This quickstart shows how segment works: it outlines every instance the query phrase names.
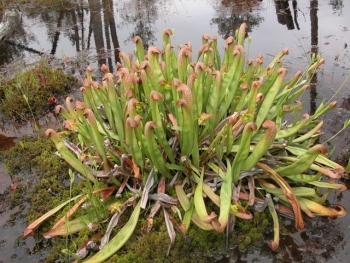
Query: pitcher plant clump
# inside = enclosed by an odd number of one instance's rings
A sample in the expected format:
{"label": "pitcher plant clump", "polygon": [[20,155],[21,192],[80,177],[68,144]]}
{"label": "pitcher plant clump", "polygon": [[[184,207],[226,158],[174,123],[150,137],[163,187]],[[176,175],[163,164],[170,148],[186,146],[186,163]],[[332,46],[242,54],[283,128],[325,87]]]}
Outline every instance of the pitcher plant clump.
{"label": "pitcher plant clump", "polygon": [[[191,43],[180,46],[177,56],[171,43],[171,30],[163,30],[163,50],[151,46],[145,54],[140,37],[134,37],[136,58],[121,52],[122,64],[117,65],[116,79],[104,64],[100,69],[105,73],[101,83],[93,81],[91,68],[87,69],[84,85],[81,89],[84,101],[74,101],[68,96],[65,107],[57,106],[56,111],[64,117],[64,130],[59,132],[49,129],[45,133],[53,140],[60,155],[80,176],[98,186],[86,193],[73,197],[27,226],[24,236],[32,234],[42,222],[73,201],[71,209],[47,232],[42,234],[47,238],[71,235],[84,229],[89,228],[91,239],[77,251],[70,253],[83,262],[103,262],[119,250],[132,235],[139,221],[143,221],[142,234],[151,231],[155,214],[161,209],[170,239],[170,245],[166,253],[170,253],[177,233],[181,233],[185,240],[190,226],[195,225],[203,230],[225,232],[227,240],[234,230],[236,219],[253,220],[261,213],[269,212],[273,218],[274,238],[268,245],[275,252],[279,246],[279,214],[294,218],[296,230],[302,231],[305,227],[304,217],[326,216],[339,217],[346,214],[344,207],[323,205],[332,190],[342,191],[347,188],[337,180],[344,175],[344,167],[330,160],[325,146],[318,143],[322,122],[318,118],[335,107],[336,102],[321,103],[313,115],[303,113],[302,103],[298,99],[308,89],[310,80],[315,70],[325,62],[320,56],[313,56],[310,66],[303,72],[299,71],[292,78],[287,78],[287,69],[283,67],[282,57],[288,54],[288,49],[284,49],[264,68],[262,56],[246,61],[244,46],[247,25],[243,23],[234,36],[226,39],[223,57],[219,54],[217,37],[203,36],[199,52],[193,56]],[[82,207],[96,204],[96,195],[100,198],[99,206],[109,204],[107,209],[102,213],[74,216],[76,211],[84,211]],[[251,243],[252,239],[241,237],[241,250]],[[128,220],[121,225],[120,220],[124,211],[128,211]],[[67,134],[76,138],[76,144],[69,140]]]}

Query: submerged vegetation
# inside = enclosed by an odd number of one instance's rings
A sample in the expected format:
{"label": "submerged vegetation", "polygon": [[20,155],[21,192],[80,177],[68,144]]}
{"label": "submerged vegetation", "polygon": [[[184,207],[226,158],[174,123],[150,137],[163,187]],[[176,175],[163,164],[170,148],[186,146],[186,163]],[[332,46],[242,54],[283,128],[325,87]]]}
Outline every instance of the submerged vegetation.
{"label": "submerged vegetation", "polygon": [[65,93],[75,85],[76,81],[74,77],[66,74],[61,70],[50,67],[46,61],[42,60],[34,67],[22,72],[18,72],[10,79],[2,78],[0,82],[0,111],[15,120],[27,120],[29,116],[31,118],[44,113],[56,103],[56,97]]}
{"label": "submerged vegetation", "polygon": [[[59,236],[71,236],[76,243],[77,236],[83,240],[74,252],[69,245],[63,252],[79,260],[88,257],[84,262],[105,262],[125,245],[131,250],[134,239],[143,240],[153,228],[164,229],[154,240],[161,238],[163,248],[165,228],[170,239],[163,257],[172,253],[172,248],[189,241],[193,228],[219,232],[225,241],[220,244],[222,248],[230,246],[229,239],[234,239],[240,250],[263,240],[257,226],[268,227],[268,221],[273,222],[274,235],[268,246],[275,252],[279,246],[279,214],[294,218],[296,229],[302,231],[305,227],[303,213],[309,217],[321,216],[342,217],[346,212],[342,206],[328,207],[324,205],[331,191],[347,189],[337,180],[344,175],[344,167],[330,160],[327,155],[327,150],[318,140],[322,123],[319,118],[333,108],[337,102],[321,103],[312,116],[303,112],[302,104],[298,99],[308,87],[312,75],[325,61],[320,57],[313,56],[310,67],[287,80],[287,69],[283,67],[282,57],[288,54],[288,49],[282,50],[268,66],[263,67],[263,57],[246,61],[244,47],[247,25],[243,24],[234,36],[227,39],[223,58],[219,55],[217,38],[204,35],[202,39],[203,45],[193,60],[191,43],[181,46],[177,56],[171,44],[171,30],[163,30],[163,51],[153,46],[145,53],[140,37],[134,37],[136,60],[121,51],[122,65],[118,63],[117,81],[105,65],[101,69],[105,74],[100,84],[92,79],[92,70],[88,67],[84,84],[81,88],[84,101],[74,101],[68,96],[65,107],[57,106],[55,111],[65,118],[64,129],[59,132],[49,129],[44,133],[53,140],[60,155],[75,171],[69,171],[72,185],[78,175],[85,179],[85,187],[78,196],[72,192],[67,200],[28,225],[24,232],[25,236],[33,234],[42,223],[62,209],[66,209],[51,228],[42,235],[48,238]],[[253,224],[241,224],[247,219]],[[175,239],[177,231],[183,237]],[[160,209],[162,216],[155,216]],[[116,255],[120,261],[123,255]]]}

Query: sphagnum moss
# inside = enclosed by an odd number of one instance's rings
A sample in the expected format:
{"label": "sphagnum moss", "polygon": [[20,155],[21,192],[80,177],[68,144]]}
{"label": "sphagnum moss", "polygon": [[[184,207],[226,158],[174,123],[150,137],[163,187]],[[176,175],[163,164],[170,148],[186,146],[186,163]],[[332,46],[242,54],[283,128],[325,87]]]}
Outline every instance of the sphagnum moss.
{"label": "sphagnum moss", "polygon": [[[20,139],[16,146],[6,151],[2,151],[0,155],[0,160],[5,166],[14,179],[16,190],[5,191],[9,198],[9,207],[12,208],[19,206],[21,211],[13,216],[17,217],[25,217],[28,223],[60,203],[70,195],[68,186],[64,186],[64,181],[67,180],[67,165],[57,156],[51,154],[55,150],[53,142],[42,136],[37,137],[25,137]],[[59,239],[51,241],[51,251],[45,262],[52,262],[56,259],[62,256],[61,250],[66,247],[66,243],[64,239]],[[52,223],[48,222],[42,225],[41,230],[46,232],[52,227]],[[78,185],[72,189],[72,194],[77,194],[79,187]],[[28,208],[25,207],[29,204]]]}
{"label": "sphagnum moss", "polygon": [[11,79],[2,78],[0,85],[0,111],[4,113],[7,116],[15,120],[23,121],[33,117],[42,115],[55,105],[55,97],[61,96],[65,94],[76,85],[76,81],[74,77],[65,73],[62,70],[52,67],[42,59],[34,68],[26,70],[22,72],[16,72]]}

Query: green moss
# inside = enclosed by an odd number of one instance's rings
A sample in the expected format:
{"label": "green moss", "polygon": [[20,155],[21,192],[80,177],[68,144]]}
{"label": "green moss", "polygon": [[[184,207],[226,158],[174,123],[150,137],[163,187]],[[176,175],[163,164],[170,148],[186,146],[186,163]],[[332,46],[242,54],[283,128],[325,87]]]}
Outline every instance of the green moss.
{"label": "green moss", "polygon": [[[220,253],[224,253],[226,249],[225,244],[225,238],[218,233],[211,231],[204,231],[199,229],[194,226],[189,230],[188,237],[186,240],[179,234],[177,235],[175,245],[171,250],[169,256],[166,255],[170,244],[170,240],[164,223],[163,215],[157,215],[154,219],[154,229],[149,233],[145,235],[133,235],[123,248],[105,262],[143,262],[147,263],[156,262],[162,262],[166,263],[175,262],[183,263],[198,262],[208,262],[210,255],[215,255]],[[140,229],[141,225],[141,220],[136,228]]]}
{"label": "green moss", "polygon": [[15,120],[25,120],[29,117],[32,118],[32,112],[36,115],[40,115],[47,111],[50,107],[48,100],[49,97],[54,97],[65,94],[76,84],[74,77],[67,75],[61,70],[55,68],[51,68],[43,59],[34,68],[21,72],[17,72],[12,79],[3,78],[0,83],[0,111]]}
{"label": "green moss", "polygon": [[63,164],[57,156],[53,154],[56,150],[55,146],[51,140],[44,137],[25,137],[20,140],[16,146],[7,151],[3,152],[0,158],[8,170],[9,173],[14,174],[19,174],[24,172],[29,173],[33,171],[39,176],[45,175],[45,177],[55,174],[57,175],[59,170],[60,172],[63,167],[69,167]]}
{"label": "green moss", "polygon": [[238,249],[239,251],[244,253],[245,251],[246,253],[246,246],[242,241],[240,244],[239,242]]}
{"label": "green moss", "polygon": [[271,217],[268,211],[266,210],[261,213],[253,212],[253,219],[249,220],[245,220],[239,219],[236,220],[236,228],[235,237],[233,240],[233,244],[237,247],[239,252],[244,254],[251,253],[256,249],[264,244],[265,242],[267,232],[271,229],[270,221],[271,223]]}
{"label": "green moss", "polygon": [[10,198],[10,207],[14,207],[28,201],[31,205],[27,218],[28,222],[33,220],[44,213],[53,208],[56,203],[62,201],[61,194],[65,189],[62,183],[67,176],[68,166],[60,161],[58,157],[53,154],[55,150],[54,146],[51,140],[41,137],[36,138],[32,137],[25,137],[15,147],[2,153],[0,158],[11,175],[16,185],[16,191],[11,191]]}
{"label": "green moss", "polygon": [[[1,152],[0,159],[4,164],[13,179],[16,186],[16,191],[8,190],[4,193],[4,197],[7,192],[10,209],[20,205],[20,212],[13,214],[10,218],[10,223],[19,217],[25,217],[28,224],[35,220],[48,211],[69,198],[70,194],[69,187],[64,185],[63,182],[68,179],[68,166],[63,162],[54,153],[56,150],[51,140],[44,137],[24,137],[18,142],[16,146],[7,151]],[[52,239],[51,246],[52,244],[50,255],[47,257],[46,262],[53,262],[57,259],[63,257],[61,250],[68,247],[75,251],[76,247],[75,242],[70,239],[68,243],[66,238]],[[54,222],[55,218],[51,221],[46,221],[39,227],[38,232],[44,232],[49,230]],[[82,184],[77,184],[72,189],[72,194],[77,195]],[[29,203],[29,209],[25,209],[24,203]],[[38,241],[43,239],[38,236]]]}
{"label": "green moss", "polygon": [[244,241],[244,243],[246,246],[250,244],[251,244],[252,241],[250,236],[247,236]]}
{"label": "green moss", "polygon": [[20,205],[25,201],[27,201],[27,198],[25,198],[27,190],[25,186],[21,185],[17,185],[16,190],[11,192],[10,197],[10,208],[13,208]]}
{"label": "green moss", "polygon": [[[2,155],[2,160],[13,174],[17,184],[17,190],[11,192],[11,204],[18,205],[23,201],[23,197],[28,196],[25,200],[31,204],[27,216],[27,223],[31,222],[62,202],[80,193],[91,193],[94,189],[88,182],[82,182],[73,185],[71,191],[61,183],[68,178],[68,169],[54,153],[54,145],[47,138],[39,137],[37,138],[25,138],[16,146]],[[141,230],[149,211],[146,209],[141,215],[135,231],[133,235],[123,248],[106,262],[178,262],[182,263],[193,262],[206,262],[210,259],[219,258],[227,253],[226,246],[226,238],[224,234],[213,231],[202,231],[192,224],[185,238],[178,234],[174,246],[170,252],[169,256],[166,255],[170,242],[161,211],[154,218],[154,227],[150,233],[142,235]],[[230,247],[237,247],[243,254],[263,244],[264,234],[269,223],[269,213],[254,213],[254,218],[250,220],[237,219],[235,231],[230,239]],[[55,238],[51,239],[51,250],[45,262],[51,262],[65,257],[61,249],[68,249],[74,252],[89,238],[94,234],[87,230],[81,230],[76,234],[69,237]],[[104,206],[98,199],[91,201],[92,206],[87,210],[80,209],[76,212],[75,217],[88,213],[93,213],[101,208],[105,209],[110,204],[114,202],[122,203],[129,197],[126,193],[122,199],[110,198]],[[45,222],[39,227],[38,233],[48,231],[56,220],[61,217],[68,211],[69,205],[50,220]],[[119,226],[123,226],[129,218],[133,209],[127,209],[120,219]],[[32,180],[28,180],[23,174],[29,176],[30,172],[34,172],[38,182],[35,186],[31,186]],[[100,224],[98,234],[103,235],[107,224]],[[207,208],[218,212],[216,205],[210,204]],[[93,187],[102,187],[103,183]],[[172,213],[175,219],[178,216]]]}
{"label": "green moss", "polygon": [[[146,219],[141,217],[135,230],[132,236],[123,248],[105,262],[181,262],[185,263],[190,262],[206,262],[210,261],[214,262],[228,253],[226,246],[226,236],[222,233],[214,231],[205,231],[197,228],[193,223],[187,233],[186,239],[177,232],[176,240],[174,246],[170,251],[169,257],[166,255],[170,244],[170,240],[165,225],[162,213],[158,213],[154,218],[154,226],[151,232],[144,235],[141,234],[141,229]],[[268,211],[260,217],[260,215],[251,220],[245,220],[237,219],[235,230],[230,238],[229,248],[237,247],[238,253],[247,253],[264,244],[264,234],[267,229],[261,225],[261,221],[268,220],[269,216]],[[130,209],[125,212],[121,219],[120,225],[124,225],[132,210]]]}

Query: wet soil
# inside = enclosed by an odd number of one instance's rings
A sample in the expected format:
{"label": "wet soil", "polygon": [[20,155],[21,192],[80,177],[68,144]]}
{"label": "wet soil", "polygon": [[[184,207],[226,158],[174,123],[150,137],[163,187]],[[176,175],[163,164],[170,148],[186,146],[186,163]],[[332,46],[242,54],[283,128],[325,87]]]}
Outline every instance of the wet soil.
{"label": "wet soil", "polygon": [[[313,87],[303,98],[307,111],[312,112],[323,99],[332,97],[335,92],[345,82],[341,91],[337,93],[333,99],[338,101],[338,108],[325,119],[323,142],[341,129],[343,121],[349,118],[350,102],[350,82],[345,80],[350,71],[350,55],[348,46],[350,42],[349,25],[350,2],[339,0],[282,1],[265,0],[261,1],[182,0],[168,1],[159,0],[143,1],[138,0],[118,1],[106,1],[88,0],[84,1],[62,2],[39,7],[32,4],[20,6],[22,13],[22,24],[9,40],[0,46],[0,74],[11,74],[14,70],[23,69],[45,56],[64,66],[71,73],[82,77],[87,64],[97,70],[103,62],[114,72],[119,51],[133,52],[132,38],[139,34],[144,41],[145,47],[153,45],[161,47],[161,33],[164,28],[173,28],[175,33],[175,43],[183,44],[190,40],[195,51],[201,46],[201,34],[218,35],[222,46],[224,38],[234,34],[235,29],[244,21],[250,26],[249,35],[253,38],[247,57],[254,58],[261,53],[266,64],[282,49],[287,46],[290,50],[290,55],[283,59],[291,74],[307,66],[311,51],[320,54],[326,59],[326,63],[315,77]],[[301,233],[294,231],[293,222],[286,221],[280,249],[275,254],[265,245],[251,253],[231,252],[219,262],[348,262],[350,247],[350,217],[346,217],[337,219],[321,218],[309,220],[307,230]],[[29,203],[10,209],[8,198],[12,181],[5,168],[0,163],[0,233],[0,262],[42,262],[47,251],[43,248],[36,245],[33,238],[24,239],[20,238],[25,225],[24,215]],[[13,146],[24,135],[35,134],[34,124],[30,121],[23,123],[4,122],[0,115],[0,143],[1,151]],[[330,150],[335,146],[334,159],[345,164],[348,160],[350,131],[348,129],[326,145]],[[341,204],[350,212],[350,190],[340,193],[336,193],[329,198],[329,204]],[[58,127],[62,123],[51,113],[38,119],[39,127]],[[348,178],[343,181],[349,186]]]}

